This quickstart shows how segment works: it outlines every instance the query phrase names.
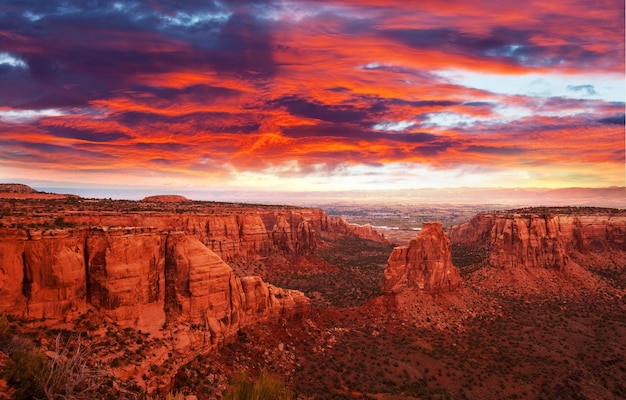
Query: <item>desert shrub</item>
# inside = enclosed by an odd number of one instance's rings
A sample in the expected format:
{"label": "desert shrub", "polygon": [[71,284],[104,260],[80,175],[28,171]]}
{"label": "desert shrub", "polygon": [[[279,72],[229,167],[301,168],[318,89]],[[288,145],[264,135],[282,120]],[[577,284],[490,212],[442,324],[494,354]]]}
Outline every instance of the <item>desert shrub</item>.
{"label": "desert shrub", "polygon": [[87,363],[90,355],[90,349],[83,345],[79,337],[61,344],[61,336],[58,335],[55,344],[55,349],[47,354],[41,349],[36,347],[30,343],[22,343],[15,335],[11,340],[11,347],[10,358],[3,372],[8,384],[15,389],[14,399],[20,399],[92,399],[98,397],[98,392],[102,379],[102,374],[99,370],[90,368]]}
{"label": "desert shrub", "polygon": [[224,400],[288,400],[293,398],[293,397],[283,381],[270,375],[269,373],[263,371],[257,381],[252,384],[247,372],[243,371],[235,376],[230,387],[224,392]]}
{"label": "desert shrub", "polygon": [[14,388],[13,398],[17,400],[27,400],[35,398],[40,399],[47,398],[44,389],[37,378],[47,374],[48,364],[45,354],[40,350],[18,350],[11,355],[10,359],[5,368],[3,374],[9,385]]}

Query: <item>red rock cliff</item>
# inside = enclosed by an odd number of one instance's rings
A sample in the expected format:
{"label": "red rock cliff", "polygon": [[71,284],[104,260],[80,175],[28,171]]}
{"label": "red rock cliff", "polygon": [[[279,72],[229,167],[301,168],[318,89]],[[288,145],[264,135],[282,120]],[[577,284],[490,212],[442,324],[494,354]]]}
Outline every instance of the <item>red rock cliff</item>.
{"label": "red rock cliff", "polygon": [[495,267],[528,267],[564,270],[567,266],[570,254],[574,251],[583,253],[604,251],[609,249],[626,250],[626,212],[622,210],[602,209],[561,209],[521,210],[496,213],[481,213],[468,222],[451,227],[448,233],[452,242],[470,246],[478,246],[487,244],[489,249],[488,260],[489,264]]}
{"label": "red rock cliff", "polygon": [[252,211],[243,211],[235,213],[221,213],[217,210],[215,214],[152,212],[76,212],[64,214],[64,220],[69,223],[92,226],[147,226],[166,231],[182,231],[192,235],[227,262],[236,259],[245,259],[259,255],[264,256],[277,253],[286,255],[309,254],[314,253],[321,235],[349,236],[378,241],[385,241],[383,236],[368,226],[360,226],[349,224],[341,218],[329,217],[321,209],[277,208]]}
{"label": "red rock cliff", "polygon": [[409,246],[396,247],[392,252],[389,258],[387,267],[384,273],[384,280],[381,292],[387,294],[397,293],[407,289],[412,289],[428,291],[450,290],[458,286],[460,282],[460,274],[458,269],[451,264],[451,246],[450,241],[443,232],[442,223],[424,223],[423,228],[415,238],[411,240]]}
{"label": "red rock cliff", "polygon": [[0,312],[37,318],[60,319],[72,313],[84,312],[88,307],[93,307],[123,325],[138,328],[160,326],[168,319],[181,319],[188,322],[202,324],[211,334],[211,341],[215,343],[236,331],[241,326],[271,317],[291,315],[308,308],[308,300],[301,292],[279,289],[267,284],[257,277],[236,278],[230,267],[195,237],[181,233],[166,233],[153,228],[84,228],[77,229],[40,231],[1,230],[0,238]]}
{"label": "red rock cliff", "polygon": [[237,278],[230,267],[215,253],[202,244],[194,237],[182,234],[170,234],[167,240],[165,266],[165,308],[171,316],[177,317],[189,322],[202,325],[209,331],[211,344],[216,344],[233,335],[239,328],[264,319],[281,316],[289,316],[308,307],[308,299],[299,291],[281,289],[265,283],[258,277],[249,276],[241,278]]}

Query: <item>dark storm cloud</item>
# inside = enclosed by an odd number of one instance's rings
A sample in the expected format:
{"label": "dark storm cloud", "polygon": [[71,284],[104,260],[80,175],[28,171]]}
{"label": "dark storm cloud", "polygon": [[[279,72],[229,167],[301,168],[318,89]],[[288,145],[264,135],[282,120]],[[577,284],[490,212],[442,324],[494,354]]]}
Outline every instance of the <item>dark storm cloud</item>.
{"label": "dark storm cloud", "polygon": [[350,89],[345,87],[335,87],[331,88],[325,89],[332,92],[342,93],[345,93],[350,92]]}
{"label": "dark storm cloud", "polygon": [[510,156],[519,155],[527,152],[526,149],[511,147],[499,147],[491,146],[474,145],[466,147],[465,152],[471,152],[483,154],[498,155]]}
{"label": "dark storm cloud", "polygon": [[514,29],[503,27],[494,27],[487,33],[482,34],[470,33],[460,29],[452,28],[420,29],[389,29],[381,31],[384,36],[416,49],[443,50],[451,53],[490,59],[496,59],[508,64],[538,67],[556,65],[566,61],[592,62],[605,56],[601,53],[589,50],[575,44],[565,43],[558,46],[536,44],[532,39],[543,32],[530,30]]}
{"label": "dark storm cloud", "polygon": [[[254,17],[243,13],[234,15],[217,3],[176,4],[169,2],[64,2],[47,1],[8,5],[0,16],[0,24],[7,34],[0,36],[0,46],[23,60],[26,66],[19,74],[3,64],[0,69],[0,78],[12,78],[8,90],[0,94],[0,102],[17,107],[31,108],[57,106],[80,106],[95,98],[102,98],[108,92],[131,87],[137,84],[137,76],[175,71],[186,65],[199,69],[212,70],[228,74],[264,78],[275,73],[270,32],[267,26]],[[20,88],[25,91],[16,97]],[[54,105],[55,98],[60,100]]]}
{"label": "dark storm cloud", "polygon": [[334,123],[353,123],[362,124],[371,117],[369,110],[359,109],[351,105],[343,105],[339,106],[333,105],[329,105],[313,102],[294,96],[287,96],[273,102],[274,106],[284,107],[293,115],[306,118],[311,118]]}
{"label": "dark storm cloud", "polygon": [[117,117],[120,123],[131,128],[142,129],[153,127],[165,126],[177,134],[188,135],[198,132],[211,132],[216,134],[225,133],[230,133],[249,134],[258,132],[261,125],[253,120],[244,123],[232,121],[234,118],[246,120],[254,118],[246,114],[238,116],[230,113],[208,112],[195,112],[183,115],[172,116],[143,112],[127,112]]}
{"label": "dark storm cloud", "polygon": [[436,100],[414,101],[409,101],[401,99],[392,99],[387,102],[390,104],[403,105],[407,105],[420,108],[435,107],[447,107],[461,104],[459,102],[444,100]]}
{"label": "dark storm cloud", "polygon": [[199,84],[195,85],[191,85],[182,89],[163,87],[141,87],[143,93],[149,93],[157,98],[166,99],[169,103],[188,102],[205,102],[220,99],[232,98],[238,96],[241,92],[235,89],[216,86],[212,86],[203,84]]}
{"label": "dark storm cloud", "polygon": [[364,128],[380,122],[378,118],[394,106],[405,106],[414,107],[418,109],[437,107],[448,107],[462,104],[458,102],[445,100],[407,100],[395,98],[386,99],[378,96],[359,95],[355,95],[351,97],[352,104],[345,102],[340,105],[315,102],[295,96],[286,96],[269,103],[270,107],[276,106],[283,107],[291,114],[298,117],[317,119],[325,122],[341,124],[350,123]]}
{"label": "dark storm cloud", "polygon": [[528,42],[529,33],[524,31],[514,30],[506,28],[499,28],[493,29],[491,33],[486,35],[471,34],[457,29],[449,28],[437,28],[435,29],[392,29],[381,31],[384,35],[404,43],[411,47],[421,49],[439,49],[443,48],[463,52],[469,52],[483,54],[490,52],[496,53],[501,52],[505,55],[507,46]]}
{"label": "dark storm cloud", "polygon": [[445,152],[456,145],[454,142],[441,140],[436,142],[414,147],[413,149],[413,153],[424,157],[433,157]]}
{"label": "dark storm cloud", "polygon": [[616,115],[611,117],[604,118],[599,120],[599,122],[607,124],[621,125],[625,125],[626,123],[626,117],[625,113],[620,115]]}
{"label": "dark storm cloud", "polygon": [[132,138],[128,134],[121,132],[98,132],[68,127],[46,126],[46,130],[50,135],[61,138],[69,138],[92,142],[104,143],[111,142],[116,142],[122,140],[126,140]]}
{"label": "dark storm cloud", "polygon": [[172,152],[181,152],[190,150],[189,146],[185,144],[173,142],[168,143],[135,143],[130,146],[138,150],[144,151],[159,152],[163,151]]}

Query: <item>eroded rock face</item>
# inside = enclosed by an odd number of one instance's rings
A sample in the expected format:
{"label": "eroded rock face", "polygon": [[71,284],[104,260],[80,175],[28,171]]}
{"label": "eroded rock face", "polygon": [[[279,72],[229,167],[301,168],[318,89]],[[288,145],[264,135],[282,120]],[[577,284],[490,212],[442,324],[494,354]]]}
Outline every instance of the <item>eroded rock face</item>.
{"label": "eroded rock face", "polygon": [[64,215],[65,222],[82,225],[101,226],[147,226],[166,231],[181,231],[194,236],[201,242],[227,262],[239,259],[246,259],[274,254],[291,255],[311,254],[315,252],[321,234],[333,236],[351,236],[370,240],[386,242],[385,238],[369,226],[360,226],[348,224],[345,220],[335,217],[328,217],[322,210],[316,209],[280,208],[276,210],[245,211],[237,213],[220,214],[218,209],[215,214],[181,214],[162,212],[112,213],[68,213]]}
{"label": "eroded rock face", "polygon": [[608,250],[626,251],[626,213],[613,210],[602,212],[595,210],[586,214],[584,210],[574,212],[566,209],[555,212],[524,212],[514,211],[495,213],[481,213],[468,222],[451,227],[448,233],[452,242],[470,246],[488,245],[487,261],[489,265],[498,268],[545,268],[563,271],[567,268],[572,252],[588,253],[601,252]]}
{"label": "eroded rock face", "polygon": [[49,230],[45,238],[40,229],[29,232],[5,229],[0,231],[0,311],[16,315],[26,315],[36,318],[53,318],[65,315],[69,312],[84,309],[84,301],[86,289],[84,250],[84,231]]}
{"label": "eroded rock face", "polygon": [[210,250],[196,239],[190,236],[180,234],[170,236],[167,243],[166,270],[167,276],[165,306],[170,315],[180,317],[192,323],[200,324],[210,329],[212,337],[216,338],[220,335],[225,335],[229,329],[237,331],[239,321],[238,314],[240,307],[240,289],[232,269],[216,254]]}
{"label": "eroded rock face", "polygon": [[214,344],[233,334],[242,326],[272,317],[291,316],[307,309],[310,301],[301,292],[277,288],[267,284],[257,277],[237,278],[228,264],[193,236],[179,232],[167,233],[151,228],[92,228],[40,231],[2,230],[0,239],[0,312],[37,318],[62,319],[72,312],[84,311],[89,307],[95,308],[122,325],[140,328],[162,326],[168,319],[181,320],[204,327],[210,334],[210,340]]}
{"label": "eroded rock face", "polygon": [[24,262],[25,243],[28,238],[25,232],[17,229],[2,229],[0,235],[0,312],[5,312],[10,314],[19,315],[26,309],[27,303],[23,292],[24,270],[25,269]]}
{"label": "eroded rock face", "polygon": [[22,285],[22,293],[26,299],[28,315],[37,318],[55,317],[66,314],[71,311],[78,311],[84,308],[84,299],[86,295],[86,274],[84,254],[85,244],[82,238],[65,237],[52,240],[40,240],[30,241],[24,250],[24,273]]}
{"label": "eroded rock face", "polygon": [[451,256],[451,246],[450,241],[444,233],[441,222],[435,223],[424,223],[422,229],[415,238],[411,240],[409,246],[395,247],[390,256],[384,274],[385,279],[382,288],[383,293],[388,294],[397,293],[408,289],[430,291],[452,290],[460,284],[460,274],[458,269],[452,265]]}
{"label": "eroded rock face", "polygon": [[[149,306],[152,311],[148,317],[156,323],[165,321],[163,307],[165,279],[164,270],[164,253],[166,235],[154,230],[138,228],[132,229],[100,229],[91,229],[86,239],[87,288],[86,301],[117,320],[142,324],[146,313],[144,308]],[[161,310],[155,316],[155,310]],[[155,305],[161,305],[161,307],[150,307]]]}
{"label": "eroded rock face", "polygon": [[547,215],[539,216],[530,215],[530,216],[515,215],[510,218],[498,219],[491,230],[491,251],[489,262],[491,266],[502,268],[544,268],[562,271],[566,268],[569,258],[566,253],[563,237],[559,234],[558,223],[555,217]]}
{"label": "eroded rock face", "polygon": [[310,301],[299,291],[281,289],[265,283],[260,277],[252,276],[237,278],[230,267],[215,253],[191,236],[181,234],[168,236],[165,267],[166,277],[166,294],[165,305],[170,314],[195,324],[200,324],[209,329],[211,344],[218,344],[236,332],[240,327],[269,318],[283,316],[291,316],[307,308]]}

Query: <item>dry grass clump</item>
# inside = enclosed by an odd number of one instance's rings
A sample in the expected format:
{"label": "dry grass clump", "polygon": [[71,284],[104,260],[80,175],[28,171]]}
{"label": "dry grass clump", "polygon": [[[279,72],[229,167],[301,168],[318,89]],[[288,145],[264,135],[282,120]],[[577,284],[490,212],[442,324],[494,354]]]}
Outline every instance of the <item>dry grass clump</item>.
{"label": "dry grass clump", "polygon": [[283,381],[271,375],[265,371],[262,372],[257,381],[252,382],[247,372],[243,370],[233,378],[232,385],[224,392],[224,400],[289,400],[294,398]]}

